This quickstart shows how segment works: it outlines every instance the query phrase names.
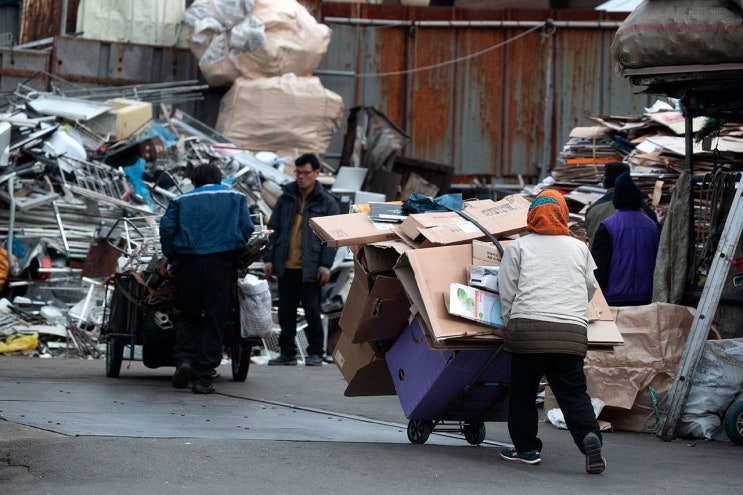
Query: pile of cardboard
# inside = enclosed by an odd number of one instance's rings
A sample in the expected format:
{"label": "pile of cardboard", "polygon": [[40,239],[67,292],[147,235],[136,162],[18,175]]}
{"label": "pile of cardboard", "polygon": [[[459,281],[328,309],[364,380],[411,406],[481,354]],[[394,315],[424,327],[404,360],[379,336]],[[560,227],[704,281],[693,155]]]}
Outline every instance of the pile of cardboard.
{"label": "pile of cardboard", "polygon": [[[497,266],[501,260],[497,244],[484,241],[490,237],[507,244],[507,237],[526,233],[526,220],[530,201],[520,195],[511,195],[499,201],[481,200],[465,202],[462,211],[466,216],[451,211],[410,214],[401,223],[375,222],[364,212],[311,219],[310,225],[322,240],[332,247],[349,246],[354,254],[355,275],[339,324],[342,332],[332,356],[348,383],[346,395],[392,395],[396,394],[395,379],[385,360],[386,353],[405,335],[420,327],[426,348],[433,353],[498,349],[502,342],[502,328],[453,314],[445,303],[453,283],[468,287],[470,266]],[[622,338],[614,324],[612,313],[599,291],[590,306],[589,344],[595,347],[622,344]]]}

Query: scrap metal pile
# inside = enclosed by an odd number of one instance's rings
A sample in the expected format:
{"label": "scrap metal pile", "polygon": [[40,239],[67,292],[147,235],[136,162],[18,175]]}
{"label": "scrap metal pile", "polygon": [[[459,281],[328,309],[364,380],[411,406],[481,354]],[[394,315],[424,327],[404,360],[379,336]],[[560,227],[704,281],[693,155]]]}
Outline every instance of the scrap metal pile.
{"label": "scrap metal pile", "polygon": [[116,273],[142,273],[164,262],[158,237],[159,219],[171,198],[193,187],[188,178],[192,169],[210,161],[221,167],[227,185],[245,194],[257,229],[253,240],[266,237],[264,225],[272,207],[263,198],[278,194],[280,186],[292,179],[281,170],[287,160],[268,152],[254,153],[243,150],[187,114],[167,106],[171,101],[181,101],[200,88],[160,84],[133,88],[79,91],[70,97],[60,91],[41,93],[22,86],[14,93],[0,96],[0,294],[0,352],[24,352],[45,357],[64,356],[101,357],[100,329],[111,289],[107,283]]}

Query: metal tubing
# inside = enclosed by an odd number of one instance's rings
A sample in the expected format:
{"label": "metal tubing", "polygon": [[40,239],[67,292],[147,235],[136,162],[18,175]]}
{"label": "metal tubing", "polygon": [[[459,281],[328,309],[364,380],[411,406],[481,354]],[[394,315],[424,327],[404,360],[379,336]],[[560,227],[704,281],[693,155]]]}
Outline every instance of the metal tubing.
{"label": "metal tubing", "polygon": [[[421,21],[399,20],[369,19],[358,18],[324,17],[324,22],[344,25],[397,26],[403,27],[412,26],[424,28],[428,27],[433,28],[449,27],[464,28],[491,28],[495,27],[518,28],[529,28],[545,24],[547,21]],[[552,26],[564,28],[596,28],[617,29],[623,23],[619,21],[558,21],[548,20]]]}

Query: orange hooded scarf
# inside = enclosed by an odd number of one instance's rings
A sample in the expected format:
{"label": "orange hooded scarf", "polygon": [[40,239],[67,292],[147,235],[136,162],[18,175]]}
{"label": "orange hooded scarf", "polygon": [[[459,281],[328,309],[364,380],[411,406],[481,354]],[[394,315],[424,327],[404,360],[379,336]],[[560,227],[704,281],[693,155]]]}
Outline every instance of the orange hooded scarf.
{"label": "orange hooded scarf", "polygon": [[537,195],[531,204],[527,216],[527,224],[529,229],[536,233],[544,235],[570,235],[568,227],[569,211],[563,196],[559,192],[552,190],[546,190]]}

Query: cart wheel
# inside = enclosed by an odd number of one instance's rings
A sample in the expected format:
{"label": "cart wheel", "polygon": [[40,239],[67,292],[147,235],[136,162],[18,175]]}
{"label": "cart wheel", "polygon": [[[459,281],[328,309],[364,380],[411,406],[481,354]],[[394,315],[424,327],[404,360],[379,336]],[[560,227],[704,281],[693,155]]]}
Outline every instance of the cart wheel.
{"label": "cart wheel", "polygon": [[116,338],[109,338],[107,339],[105,359],[106,357],[106,376],[109,377],[115,378],[119,377],[121,367],[123,359],[124,347],[124,342]]}
{"label": "cart wheel", "polygon": [[244,382],[246,379],[248,374],[250,363],[250,359],[252,352],[252,346],[248,344],[245,340],[238,337],[232,345],[231,350],[231,360],[233,381]]}
{"label": "cart wheel", "polygon": [[738,445],[743,445],[743,401],[739,401],[732,404],[729,408],[725,416],[725,430],[728,437],[732,442]]}
{"label": "cart wheel", "polygon": [[485,440],[486,432],[485,424],[481,422],[477,423],[471,424],[465,424],[462,430],[464,434],[466,440],[469,444],[474,445],[479,445]]}
{"label": "cart wheel", "polygon": [[415,444],[424,444],[428,439],[433,429],[433,425],[431,421],[414,420],[410,420],[408,424],[407,433],[409,441]]}

